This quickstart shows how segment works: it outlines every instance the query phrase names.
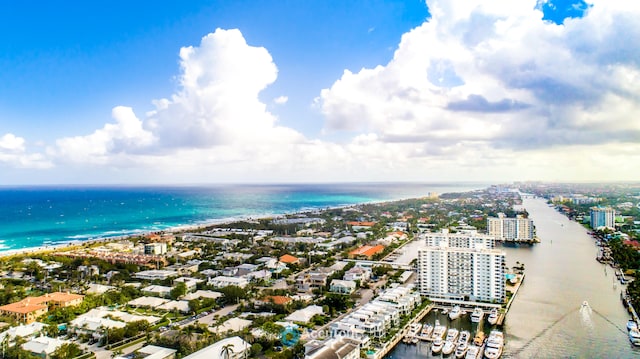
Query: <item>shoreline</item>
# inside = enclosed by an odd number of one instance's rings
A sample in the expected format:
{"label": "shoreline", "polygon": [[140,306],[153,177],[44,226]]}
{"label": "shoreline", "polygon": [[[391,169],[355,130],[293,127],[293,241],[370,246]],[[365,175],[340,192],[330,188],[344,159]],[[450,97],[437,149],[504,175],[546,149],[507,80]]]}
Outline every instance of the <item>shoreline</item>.
{"label": "shoreline", "polygon": [[[260,220],[305,214],[311,212],[321,212],[330,210],[350,208],[365,205],[377,205],[415,199],[427,198],[431,191],[423,196],[411,197],[405,197],[397,199],[375,200],[357,203],[315,208],[309,207],[294,211],[275,214],[260,214],[256,216],[252,216],[230,217],[218,219],[213,219],[191,224],[171,226],[158,230],[152,230],[134,229],[130,231],[137,233],[117,236],[80,239],[73,239],[49,245],[30,247],[0,250],[0,258],[32,254],[39,254],[67,249],[69,250],[79,246],[94,244],[104,242],[120,241],[143,236],[154,233],[166,232],[174,235],[191,231],[206,229],[207,227],[223,225],[241,221]],[[484,189],[469,189],[469,190],[458,192],[448,192],[437,194],[439,195],[451,193],[464,193],[476,191]]]}

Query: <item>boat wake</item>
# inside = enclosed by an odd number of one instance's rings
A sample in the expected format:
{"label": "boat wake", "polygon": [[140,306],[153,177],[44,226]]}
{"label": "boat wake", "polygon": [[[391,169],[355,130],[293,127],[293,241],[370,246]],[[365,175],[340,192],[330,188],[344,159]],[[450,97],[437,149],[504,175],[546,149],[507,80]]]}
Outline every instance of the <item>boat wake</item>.
{"label": "boat wake", "polygon": [[593,330],[594,326],[591,315],[593,310],[592,309],[586,302],[581,306],[580,311],[581,320],[584,326],[589,328]]}

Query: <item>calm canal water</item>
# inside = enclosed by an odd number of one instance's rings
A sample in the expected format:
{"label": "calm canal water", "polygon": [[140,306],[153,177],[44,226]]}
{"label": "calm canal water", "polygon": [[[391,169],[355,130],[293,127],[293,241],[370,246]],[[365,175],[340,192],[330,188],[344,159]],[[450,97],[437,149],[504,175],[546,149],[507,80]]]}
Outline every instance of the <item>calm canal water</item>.
{"label": "calm canal water", "polygon": [[[629,315],[621,303],[619,296],[622,286],[617,282],[611,268],[595,261],[597,250],[594,240],[581,225],[571,221],[551,207],[542,199],[525,199],[523,204],[535,222],[538,236],[542,242],[533,246],[505,246],[508,266],[513,266],[518,261],[525,264],[526,277],[505,321],[506,345],[503,358],[621,358],[640,357],[640,350],[630,345],[625,328]],[[401,343],[385,358],[432,358],[429,344],[407,345]],[[471,325],[468,315],[451,323],[440,314],[430,313],[425,321],[433,323],[437,317],[441,322],[474,332],[477,328]],[[589,304],[589,308],[580,308],[585,299]],[[489,331],[485,322],[484,332]]]}

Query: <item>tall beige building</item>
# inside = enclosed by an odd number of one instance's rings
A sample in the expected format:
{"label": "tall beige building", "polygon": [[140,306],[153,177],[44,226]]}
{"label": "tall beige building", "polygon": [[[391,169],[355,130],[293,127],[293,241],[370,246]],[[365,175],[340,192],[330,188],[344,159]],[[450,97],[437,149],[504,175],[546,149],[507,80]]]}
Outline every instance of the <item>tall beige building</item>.
{"label": "tall beige building", "polygon": [[487,233],[499,240],[510,241],[529,241],[535,239],[535,227],[532,220],[519,215],[515,218],[509,218],[503,213],[499,213],[497,218],[495,217],[489,217],[487,220]]}

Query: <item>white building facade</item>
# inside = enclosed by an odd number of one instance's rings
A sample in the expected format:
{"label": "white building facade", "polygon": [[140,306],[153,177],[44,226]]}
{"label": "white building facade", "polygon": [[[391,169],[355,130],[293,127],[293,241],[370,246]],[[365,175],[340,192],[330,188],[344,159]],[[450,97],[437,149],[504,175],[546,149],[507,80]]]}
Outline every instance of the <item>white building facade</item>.
{"label": "white building facade", "polygon": [[417,280],[420,293],[432,300],[445,300],[496,303],[502,303],[506,300],[505,275],[505,252],[494,249],[493,240],[487,237],[481,237],[477,238],[470,234],[466,240],[460,235],[449,238],[443,236],[434,241],[427,241],[427,245],[419,250],[417,266],[418,266],[418,276]]}

